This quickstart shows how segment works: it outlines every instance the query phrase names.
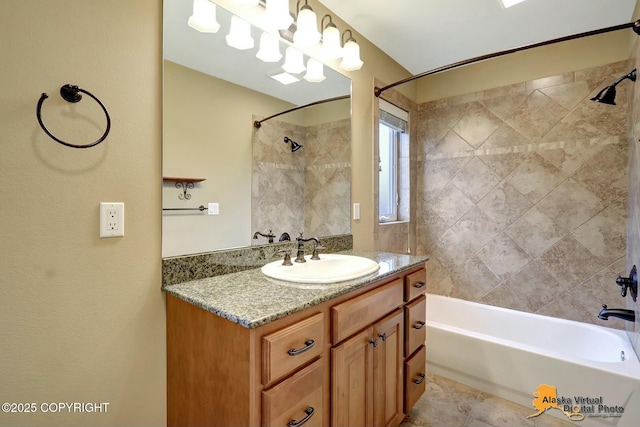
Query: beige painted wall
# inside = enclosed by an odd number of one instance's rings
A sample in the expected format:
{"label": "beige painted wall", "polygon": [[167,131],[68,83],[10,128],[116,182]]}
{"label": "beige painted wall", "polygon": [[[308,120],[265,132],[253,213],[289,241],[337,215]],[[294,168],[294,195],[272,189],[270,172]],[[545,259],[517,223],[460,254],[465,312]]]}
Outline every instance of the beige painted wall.
{"label": "beige painted wall", "polygon": [[420,103],[465,94],[563,73],[626,60],[629,56],[633,39],[630,39],[630,34],[636,36],[632,29],[628,29],[555,44],[511,54],[422,78],[418,82],[416,99]]}
{"label": "beige painted wall", "polygon": [[[161,180],[161,2],[157,0],[83,0],[5,0],[0,3],[0,138],[2,149],[0,159],[0,344],[0,402],[36,402],[37,413],[0,413],[0,425],[164,425],[166,416],[165,306],[161,286]],[[43,105],[43,118],[52,131],[78,144],[95,140],[102,134],[106,120],[98,106],[88,96],[74,106],[60,99],[59,88],[66,83],[76,84],[97,96],[107,106],[113,121],[108,139],[98,146],[82,150],[65,147],[51,140],[39,127],[34,113],[42,91],[50,95]],[[125,202],[125,237],[104,239],[98,238],[100,201]],[[107,413],[42,413],[40,404],[51,402],[108,402]]]}

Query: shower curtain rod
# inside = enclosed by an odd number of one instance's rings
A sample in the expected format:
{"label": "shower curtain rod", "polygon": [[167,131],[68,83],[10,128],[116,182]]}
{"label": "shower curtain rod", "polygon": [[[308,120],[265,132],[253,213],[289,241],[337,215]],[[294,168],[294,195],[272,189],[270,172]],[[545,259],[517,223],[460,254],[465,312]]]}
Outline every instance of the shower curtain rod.
{"label": "shower curtain rod", "polygon": [[374,96],[379,97],[383,92],[396,86],[404,84],[420,78],[452,69],[477,62],[513,53],[560,42],[567,41],[584,37],[631,28],[636,34],[640,35],[640,20],[637,21],[618,25],[576,34],[544,41],[483,55],[468,59],[420,73],[383,87],[374,87]]}
{"label": "shower curtain rod", "polygon": [[278,116],[304,108],[324,103],[334,101],[350,98],[350,95],[343,95],[345,96],[340,96],[317,101],[307,104],[298,106],[293,108],[273,115],[263,119],[259,121],[254,121],[254,128],[261,128],[261,123],[268,120]]}

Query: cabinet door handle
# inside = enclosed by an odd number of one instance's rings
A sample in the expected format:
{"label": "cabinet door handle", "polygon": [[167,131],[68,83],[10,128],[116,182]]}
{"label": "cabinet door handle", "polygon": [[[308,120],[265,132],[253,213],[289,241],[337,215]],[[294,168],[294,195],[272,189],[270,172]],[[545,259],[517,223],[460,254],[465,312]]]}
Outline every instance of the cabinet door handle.
{"label": "cabinet door handle", "polygon": [[308,407],[305,411],[306,416],[302,419],[299,422],[295,420],[291,420],[287,425],[289,427],[294,427],[301,426],[307,422],[314,414],[314,408],[312,407]]}
{"label": "cabinet door handle", "polygon": [[420,289],[418,288],[422,288],[426,285],[425,282],[419,282],[415,284],[414,283],[414,287]]}
{"label": "cabinet door handle", "polygon": [[381,333],[383,334],[379,334],[379,338],[383,339],[382,340],[382,341],[386,341],[387,338],[386,333]]}
{"label": "cabinet door handle", "polygon": [[418,374],[418,376],[419,378],[412,381],[416,384],[420,384],[424,381],[425,377],[425,374],[422,373]]}
{"label": "cabinet door handle", "polygon": [[300,349],[291,348],[287,353],[291,356],[295,356],[300,354],[312,348],[315,344],[314,340],[307,340],[305,343],[305,347],[304,347]]}
{"label": "cabinet door handle", "polygon": [[377,347],[378,341],[377,339],[373,339],[375,340],[370,340],[369,342],[373,347]]}
{"label": "cabinet door handle", "polygon": [[426,322],[420,321],[413,325],[413,328],[418,330],[424,327]]}

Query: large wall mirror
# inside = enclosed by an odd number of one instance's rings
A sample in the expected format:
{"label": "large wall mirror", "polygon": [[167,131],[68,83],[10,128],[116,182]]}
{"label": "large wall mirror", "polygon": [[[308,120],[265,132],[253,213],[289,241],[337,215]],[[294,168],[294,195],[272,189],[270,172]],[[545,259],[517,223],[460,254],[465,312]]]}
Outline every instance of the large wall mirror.
{"label": "large wall mirror", "polygon": [[[163,221],[162,256],[169,257],[268,243],[266,237],[252,238],[256,232],[276,235],[275,242],[285,232],[293,239],[302,231],[309,238],[350,233],[351,131],[351,80],[328,67],[324,67],[324,80],[320,82],[305,81],[303,73],[293,75],[300,81],[285,85],[270,77],[282,69],[285,49],[291,45],[280,38],[281,61],[267,63],[257,58],[262,30],[255,25],[251,26],[251,36],[255,44],[253,48],[241,50],[229,46],[226,40],[233,14],[218,6],[216,16],[221,28],[215,33],[202,33],[186,24],[193,11],[193,0],[164,0],[163,165]],[[347,98],[300,109],[265,121],[256,129],[253,122],[296,107],[327,99],[347,96]]]}

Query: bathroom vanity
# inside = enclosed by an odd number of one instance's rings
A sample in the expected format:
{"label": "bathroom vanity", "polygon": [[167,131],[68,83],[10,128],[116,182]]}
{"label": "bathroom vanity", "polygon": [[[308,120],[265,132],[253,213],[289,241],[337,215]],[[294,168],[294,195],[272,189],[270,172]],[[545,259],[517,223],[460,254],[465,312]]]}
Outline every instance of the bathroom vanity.
{"label": "bathroom vanity", "polygon": [[257,269],[167,286],[167,353],[168,425],[231,426],[397,426],[425,390],[425,360],[426,258],[374,252],[367,255],[381,264],[378,272],[359,279],[328,285],[308,285],[283,282],[266,277]]}

